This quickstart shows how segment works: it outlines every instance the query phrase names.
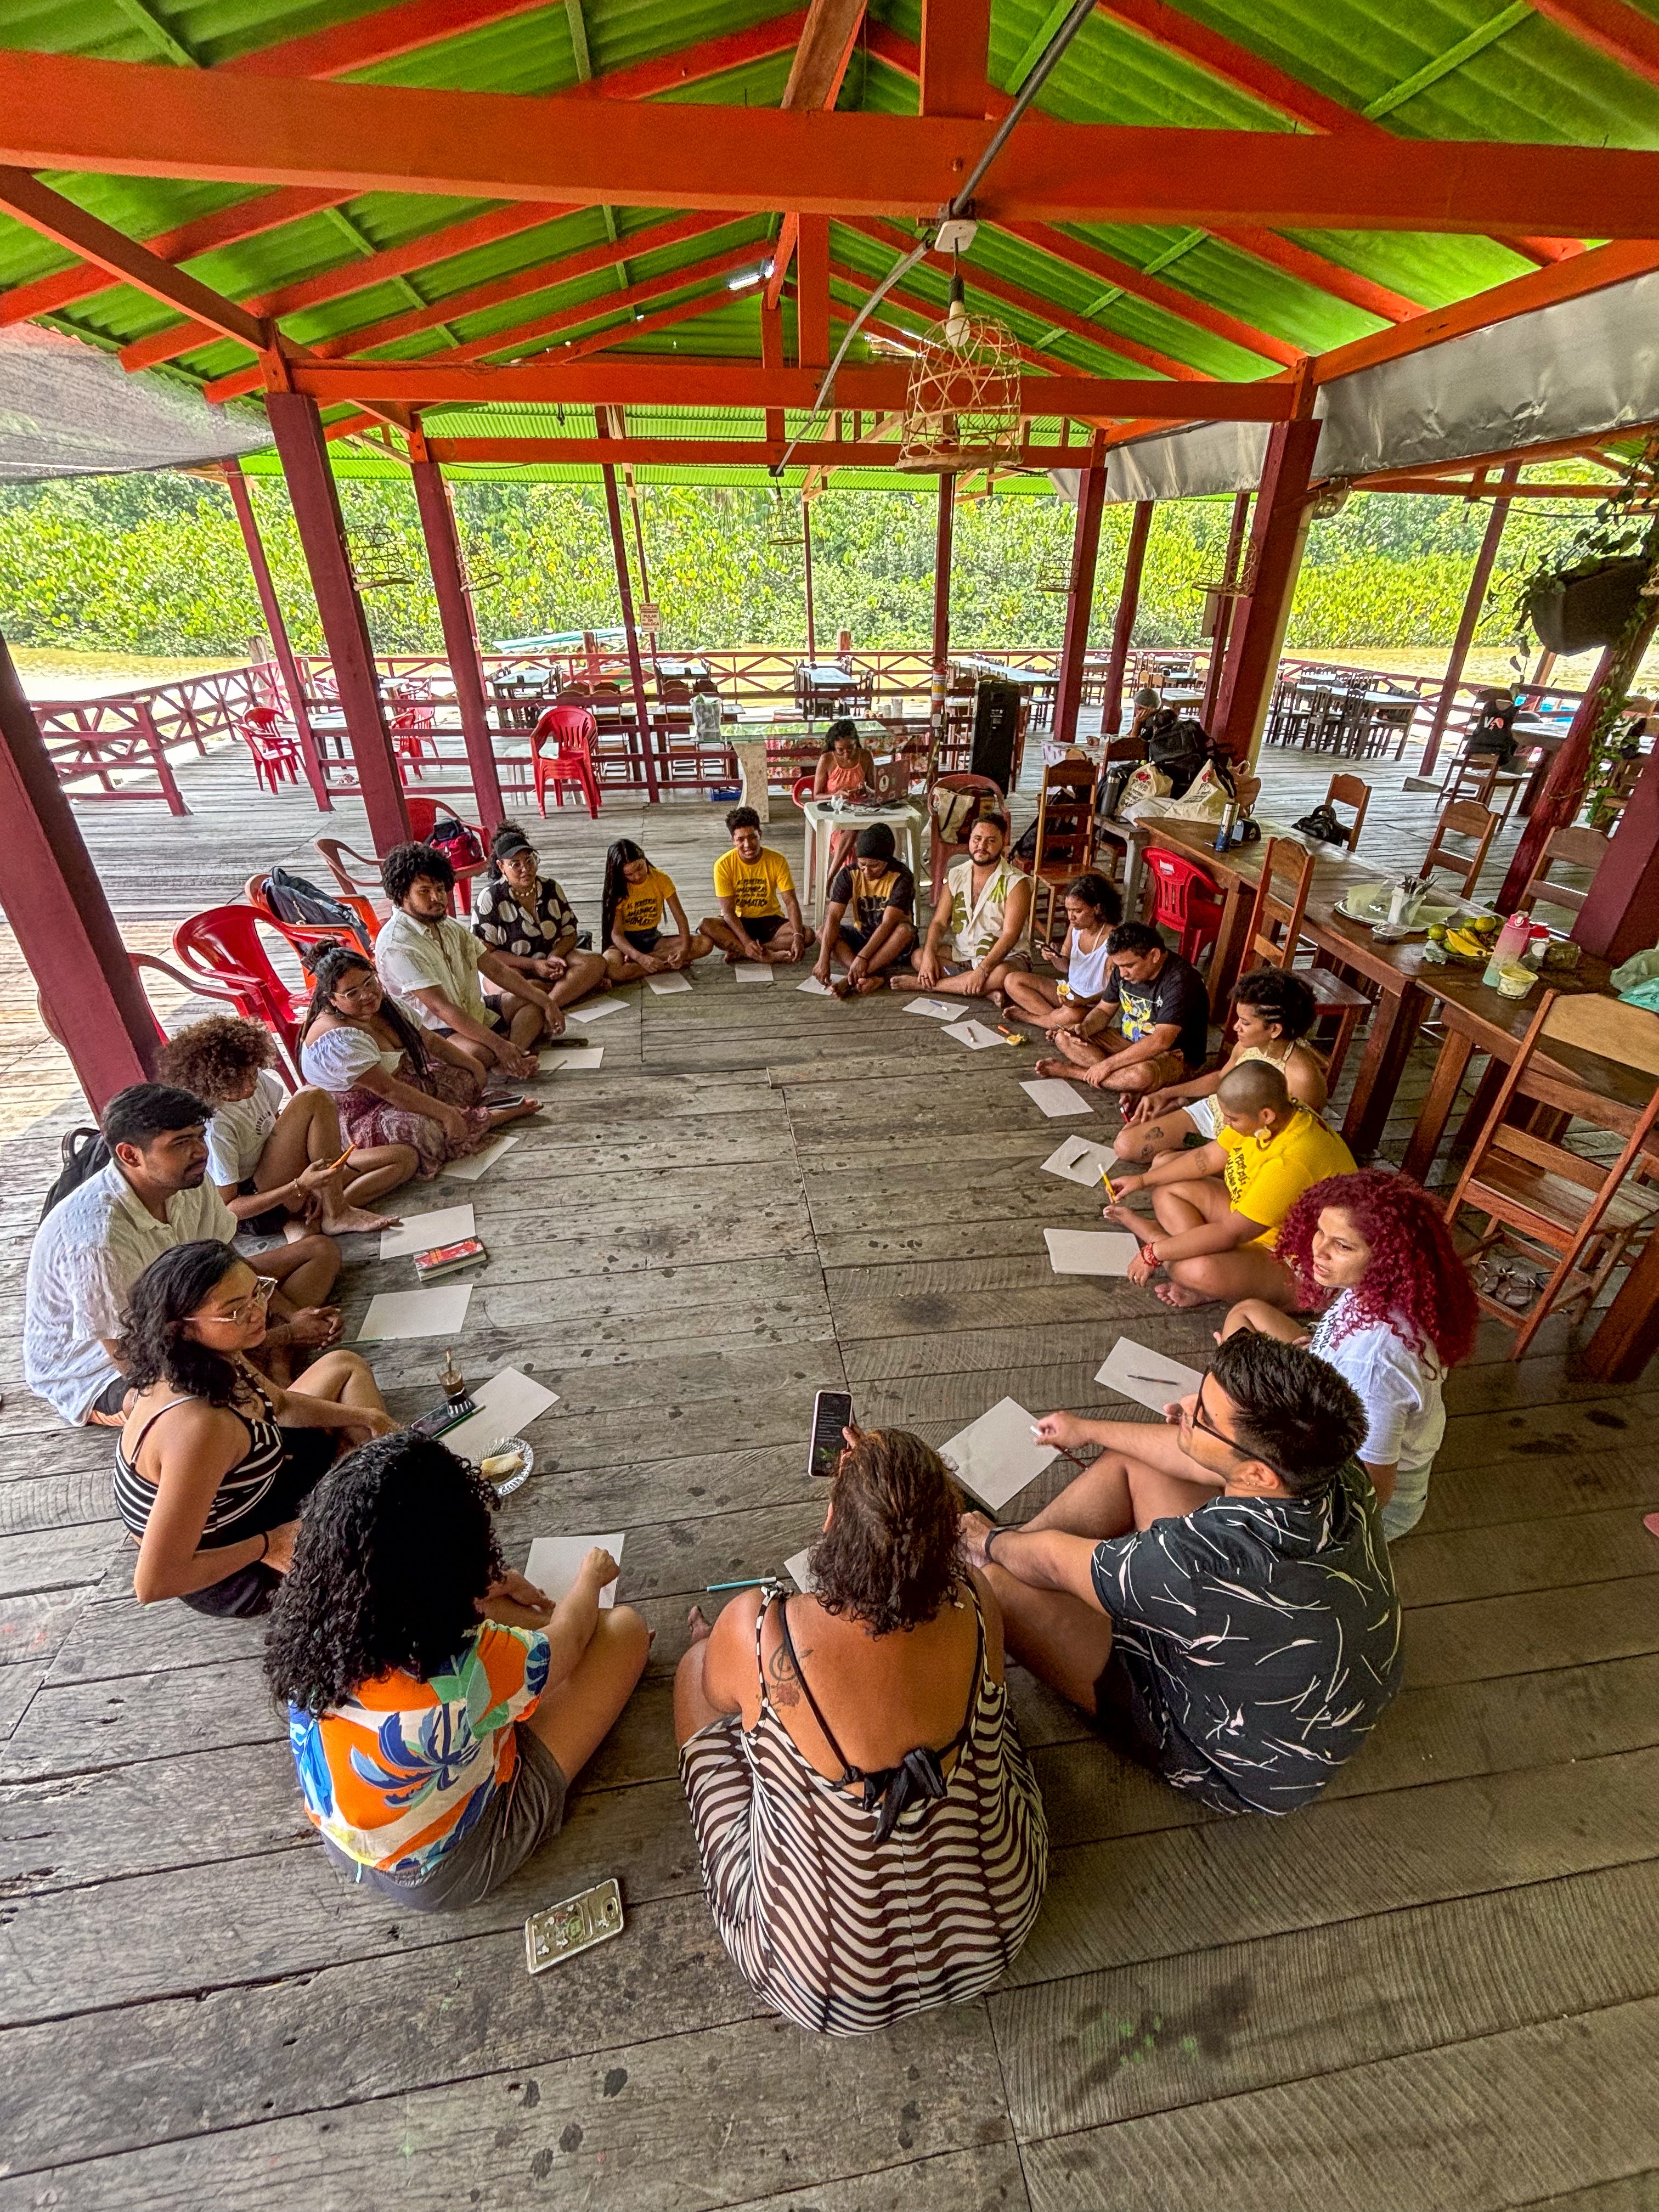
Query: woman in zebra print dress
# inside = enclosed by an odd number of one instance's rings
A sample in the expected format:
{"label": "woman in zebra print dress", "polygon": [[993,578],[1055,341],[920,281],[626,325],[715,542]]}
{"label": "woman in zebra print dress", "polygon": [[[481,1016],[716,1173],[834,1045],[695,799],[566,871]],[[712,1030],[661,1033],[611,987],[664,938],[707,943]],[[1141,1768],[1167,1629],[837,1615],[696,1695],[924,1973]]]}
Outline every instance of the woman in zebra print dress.
{"label": "woman in zebra print dress", "polygon": [[1039,1793],[1006,1706],[1000,1613],[985,1580],[963,1565],[957,1547],[961,1498],[936,1452],[906,1431],[848,1432],[823,1532],[811,1553],[811,1595],[750,1590],[725,1607],[711,1632],[696,1609],[675,1694],[682,1771],[714,1923],[737,1966],[757,1992],[799,2026],[834,2035],[870,2032],[920,2010],[975,1996],[996,1982],[1024,1941],[1038,1911],[1047,1874],[1047,1828]]}

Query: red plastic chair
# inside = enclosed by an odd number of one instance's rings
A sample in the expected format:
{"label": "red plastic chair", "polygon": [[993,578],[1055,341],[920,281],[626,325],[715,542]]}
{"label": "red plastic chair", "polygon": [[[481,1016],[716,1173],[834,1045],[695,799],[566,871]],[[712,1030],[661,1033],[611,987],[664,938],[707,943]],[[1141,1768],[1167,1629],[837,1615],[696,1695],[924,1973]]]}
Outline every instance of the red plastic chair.
{"label": "red plastic chair", "polygon": [[251,709],[238,723],[238,731],[252,754],[258,783],[275,795],[279,779],[299,782],[299,756],[296,740],[283,731],[276,710],[267,706]]}
{"label": "red plastic chair", "polygon": [[416,776],[422,775],[428,741],[432,741],[434,761],[436,757],[435,738],[431,737],[436,710],[429,706],[405,705],[393,718],[390,729],[395,750],[400,760],[406,761]]}
{"label": "red plastic chair", "polygon": [[[347,944],[362,952],[364,945],[345,927],[320,924],[291,925],[274,912],[270,905],[265,873],[261,872],[248,878],[245,886],[246,899],[263,923],[285,939],[294,947],[307,975],[312,973],[320,948],[334,943]],[[368,932],[368,943],[372,947],[375,932]]]}
{"label": "red plastic chair", "polygon": [[306,1010],[276,970],[259,934],[259,918],[250,906],[220,906],[187,919],[173,931],[173,951],[191,976],[220,987],[210,995],[229,997],[243,1017],[258,1021],[274,1031],[292,1064],[297,1058],[299,1026]]}
{"label": "red plastic chair", "polygon": [[[379,893],[380,879],[378,861],[356,851],[341,840],[318,836],[313,845],[329,869],[342,902],[350,908],[364,923],[371,945],[378,935],[384,918],[373,902],[373,895]],[[346,864],[348,859],[366,872],[365,878],[355,877]],[[370,895],[365,896],[365,885]]]}
{"label": "red plastic chair", "polygon": [[[419,842],[428,842],[434,824],[441,814],[447,819],[462,819],[452,808],[429,799],[410,796],[406,800],[406,811],[413,837]],[[471,913],[471,879],[486,871],[487,860],[455,865],[456,891],[463,912]],[[477,826],[465,823],[477,841],[481,852],[487,850],[487,842]]]}
{"label": "red plastic chair", "polygon": [[1196,863],[1167,848],[1152,846],[1146,851],[1146,864],[1152,890],[1152,923],[1179,933],[1179,954],[1194,963],[1201,950],[1216,943],[1224,908],[1219,889],[1211,877]]}
{"label": "red plastic chair", "polygon": [[[532,734],[532,750],[536,795],[540,813],[546,817],[545,795],[548,785],[552,784],[556,805],[562,807],[562,786],[572,783],[581,791],[592,818],[597,818],[601,805],[599,787],[591,750],[598,728],[594,715],[582,706],[568,703],[552,707],[541,715]],[[550,739],[555,750],[550,754],[544,753],[542,746]]]}

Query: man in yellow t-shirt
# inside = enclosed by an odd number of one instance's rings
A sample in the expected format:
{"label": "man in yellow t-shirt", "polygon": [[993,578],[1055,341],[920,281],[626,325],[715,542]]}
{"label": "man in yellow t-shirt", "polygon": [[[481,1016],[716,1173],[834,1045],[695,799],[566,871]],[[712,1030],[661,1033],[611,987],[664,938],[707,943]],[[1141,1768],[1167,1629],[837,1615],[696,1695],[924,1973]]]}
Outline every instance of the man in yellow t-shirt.
{"label": "man in yellow t-shirt", "polygon": [[815,939],[804,921],[787,864],[781,854],[763,846],[758,814],[752,807],[738,806],[725,817],[732,843],[714,865],[714,884],[721,913],[700,922],[700,933],[724,951],[727,961],[796,963]]}
{"label": "man in yellow t-shirt", "polygon": [[1241,1061],[1224,1073],[1217,1094],[1222,1124],[1217,1138],[1200,1149],[1164,1154],[1143,1172],[1113,1177],[1118,1198],[1143,1187],[1152,1192],[1158,1231],[1121,1203],[1106,1209],[1107,1218],[1140,1238],[1140,1250],[1127,1269],[1130,1281],[1145,1284],[1163,1268],[1169,1279],[1155,1293],[1172,1308],[1255,1297],[1289,1310],[1288,1273],[1272,1250],[1279,1224],[1303,1192],[1328,1177],[1354,1172],[1353,1157],[1340,1134],[1291,1098],[1281,1069],[1269,1061]]}

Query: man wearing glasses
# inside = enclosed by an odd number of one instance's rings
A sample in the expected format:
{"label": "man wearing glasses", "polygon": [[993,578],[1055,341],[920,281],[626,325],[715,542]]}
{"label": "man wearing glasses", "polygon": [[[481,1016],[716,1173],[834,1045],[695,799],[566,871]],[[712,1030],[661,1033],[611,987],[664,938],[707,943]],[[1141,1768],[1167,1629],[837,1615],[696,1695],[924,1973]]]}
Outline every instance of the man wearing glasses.
{"label": "man wearing glasses", "polygon": [[975,1512],[962,1522],[964,1555],[986,1571],[1003,1612],[1007,1649],[1033,1672],[1089,1715],[1112,1746],[1215,1810],[1285,1813],[1311,1801],[1359,1747],[1400,1686],[1400,1609],[1374,1491],[1357,1454],[1367,1431],[1361,1401],[1334,1369],[1299,1347],[1242,1331],[1218,1346],[1199,1390],[1167,1412],[1165,1427],[1051,1413],[1036,1425],[1036,1439],[1070,1451],[1095,1443],[1101,1455],[1024,1528],[1000,1528]]}

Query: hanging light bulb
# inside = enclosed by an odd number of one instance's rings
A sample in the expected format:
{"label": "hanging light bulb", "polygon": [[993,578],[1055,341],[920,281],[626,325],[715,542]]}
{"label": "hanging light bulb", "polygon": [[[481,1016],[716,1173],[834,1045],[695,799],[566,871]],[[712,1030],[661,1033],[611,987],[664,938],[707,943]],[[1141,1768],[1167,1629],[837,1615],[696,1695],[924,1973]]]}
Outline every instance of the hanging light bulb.
{"label": "hanging light bulb", "polygon": [[969,320],[965,306],[964,284],[958,268],[953,274],[951,282],[948,308],[944,327],[945,342],[954,349],[960,349],[968,337]]}

